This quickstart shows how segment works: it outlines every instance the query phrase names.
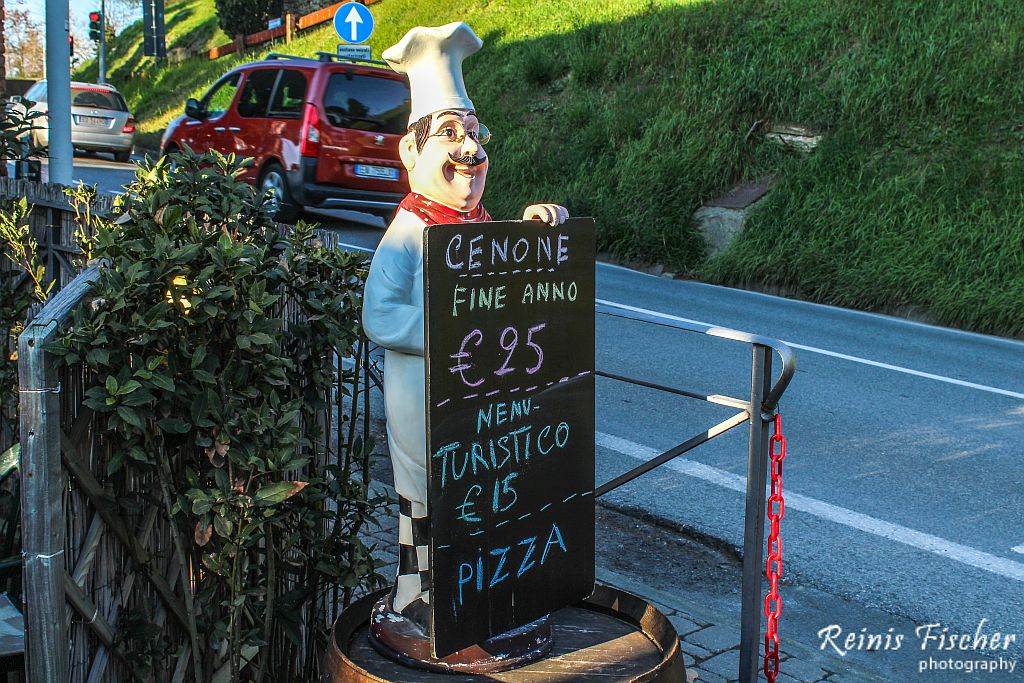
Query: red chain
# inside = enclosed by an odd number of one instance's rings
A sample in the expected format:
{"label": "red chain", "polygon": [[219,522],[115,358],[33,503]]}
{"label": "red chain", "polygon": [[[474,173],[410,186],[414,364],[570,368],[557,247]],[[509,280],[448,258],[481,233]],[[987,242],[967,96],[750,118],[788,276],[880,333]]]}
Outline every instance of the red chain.
{"label": "red chain", "polygon": [[782,491],[782,463],[786,456],[786,439],[782,433],[781,415],[776,413],[774,421],[774,432],[770,440],[771,468],[771,493],[767,506],[767,513],[771,523],[768,541],[768,553],[766,565],[766,572],[769,583],[769,590],[764,602],[764,612],[767,619],[767,628],[765,638],[765,654],[763,662],[764,672],[768,683],[775,683],[779,670],[779,655],[778,620],[781,614],[781,598],[778,592],[778,584],[782,574],[782,541],[780,533],[780,523],[784,515],[784,501]]}

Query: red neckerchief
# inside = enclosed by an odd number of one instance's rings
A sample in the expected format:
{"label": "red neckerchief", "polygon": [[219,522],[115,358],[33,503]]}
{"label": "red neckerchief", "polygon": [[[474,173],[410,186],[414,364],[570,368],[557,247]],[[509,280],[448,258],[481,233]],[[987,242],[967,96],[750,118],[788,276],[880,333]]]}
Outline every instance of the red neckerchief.
{"label": "red neckerchief", "polygon": [[454,224],[468,222],[485,222],[493,220],[481,203],[473,211],[467,212],[458,211],[434,201],[417,193],[410,193],[401,201],[400,208],[409,211],[429,225],[438,224]]}

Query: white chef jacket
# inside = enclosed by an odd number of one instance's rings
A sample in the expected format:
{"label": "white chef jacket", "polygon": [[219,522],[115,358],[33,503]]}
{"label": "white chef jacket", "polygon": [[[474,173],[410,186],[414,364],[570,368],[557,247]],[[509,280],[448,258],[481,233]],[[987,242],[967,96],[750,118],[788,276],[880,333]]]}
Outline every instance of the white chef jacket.
{"label": "white chef jacket", "polygon": [[385,349],[384,393],[388,443],[392,460],[397,494],[426,509],[426,463],[423,262],[423,230],[426,223],[413,213],[400,209],[391,223],[373,257],[364,292],[363,323],[366,335]]}

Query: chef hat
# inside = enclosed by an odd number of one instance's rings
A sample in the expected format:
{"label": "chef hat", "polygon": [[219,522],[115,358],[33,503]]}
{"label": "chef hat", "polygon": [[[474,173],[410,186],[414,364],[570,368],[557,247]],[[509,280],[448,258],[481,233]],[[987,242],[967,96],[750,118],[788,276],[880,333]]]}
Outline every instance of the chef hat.
{"label": "chef hat", "polygon": [[440,27],[416,27],[407,32],[400,42],[384,51],[381,56],[398,72],[407,74],[410,82],[412,107],[409,123],[411,125],[422,117],[440,111],[451,109],[474,109],[473,105],[466,92],[462,70],[462,62],[468,56],[478,51],[484,45],[465,22],[454,22]]}

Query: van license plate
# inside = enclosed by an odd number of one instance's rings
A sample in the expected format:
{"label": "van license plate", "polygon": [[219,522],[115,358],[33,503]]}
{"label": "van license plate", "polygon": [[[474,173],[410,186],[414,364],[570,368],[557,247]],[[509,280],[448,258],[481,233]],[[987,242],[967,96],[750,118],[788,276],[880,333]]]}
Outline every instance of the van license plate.
{"label": "van license plate", "polygon": [[88,116],[83,115],[78,117],[78,124],[83,125],[107,127],[109,123],[110,119],[102,117]]}
{"label": "van license plate", "polygon": [[361,164],[355,164],[355,174],[357,177],[392,180],[398,180],[399,174],[398,169],[389,167],[384,167]]}

